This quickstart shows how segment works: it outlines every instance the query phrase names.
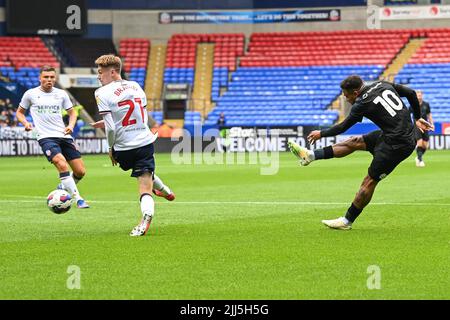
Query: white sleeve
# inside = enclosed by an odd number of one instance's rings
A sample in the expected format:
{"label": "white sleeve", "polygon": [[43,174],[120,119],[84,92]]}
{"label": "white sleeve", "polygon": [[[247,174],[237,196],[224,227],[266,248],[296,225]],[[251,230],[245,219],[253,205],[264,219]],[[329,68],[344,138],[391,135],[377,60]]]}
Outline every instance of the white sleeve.
{"label": "white sleeve", "polygon": [[63,103],[62,105],[65,110],[68,110],[72,108],[73,107],[73,103],[72,103],[68,94],[66,93],[68,92],[63,91]]}
{"label": "white sleeve", "polygon": [[30,92],[28,89],[23,96],[19,105],[19,106],[27,110],[31,105],[31,101]]}
{"label": "white sleeve", "polygon": [[102,114],[111,112],[111,110],[107,103],[106,99],[103,96],[102,98],[98,92],[95,93],[95,98],[97,103],[98,109],[100,114],[103,115]]}
{"label": "white sleeve", "polygon": [[145,107],[147,106],[147,98],[146,93],[142,90],[141,89],[142,93],[142,106]]}
{"label": "white sleeve", "polygon": [[115,142],[115,126],[111,113],[105,113],[104,112],[103,117],[105,123],[105,127],[109,148],[112,148]]}

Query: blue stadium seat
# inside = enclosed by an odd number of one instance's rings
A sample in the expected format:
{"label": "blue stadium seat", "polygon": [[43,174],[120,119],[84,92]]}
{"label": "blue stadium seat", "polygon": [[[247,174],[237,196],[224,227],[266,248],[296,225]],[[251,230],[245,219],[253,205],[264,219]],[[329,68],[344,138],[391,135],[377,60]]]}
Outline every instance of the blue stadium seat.
{"label": "blue stadium seat", "polygon": [[[231,81],[223,83],[221,78],[227,73],[216,68],[213,74],[213,80],[212,93],[216,106],[209,114],[204,124],[215,124],[221,112],[225,113],[227,125],[242,126],[246,125],[279,126],[305,125],[329,125],[335,122],[339,116],[337,111],[328,109],[332,101],[340,95],[341,91],[339,85],[343,78],[350,74],[360,74],[364,79],[369,80],[377,79],[385,67],[380,65],[354,66],[346,66],[282,67],[240,67],[232,74]],[[223,95],[219,96],[219,87],[228,83],[227,90]]]}
{"label": "blue stadium seat", "polygon": [[406,64],[404,67],[395,78],[396,82],[407,85],[416,90],[422,90],[424,95],[424,100],[428,101],[431,107],[434,121],[439,122],[446,122],[450,121],[450,98],[448,94],[450,87],[450,81],[448,81],[450,72],[450,63],[431,63],[429,64]]}

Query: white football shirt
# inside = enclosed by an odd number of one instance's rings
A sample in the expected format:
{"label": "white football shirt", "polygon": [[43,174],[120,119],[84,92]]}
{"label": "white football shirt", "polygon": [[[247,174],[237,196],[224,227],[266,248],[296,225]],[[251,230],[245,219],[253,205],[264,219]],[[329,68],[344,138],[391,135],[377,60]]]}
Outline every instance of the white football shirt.
{"label": "white football shirt", "polygon": [[145,146],[155,141],[156,137],[150,130],[148,126],[148,114],[146,110],[147,100],[145,93],[136,81],[118,80],[110,83],[96,90],[95,95],[100,115],[111,113],[114,123],[115,138],[114,145],[114,150],[121,151],[134,149]]}
{"label": "white football shirt", "polygon": [[53,88],[51,92],[45,92],[39,86],[26,91],[21,100],[20,105],[23,109],[30,110],[30,114],[33,119],[34,126],[37,134],[37,140],[45,138],[68,138],[73,139],[71,135],[65,135],[64,132],[66,126],[63,121],[62,114],[63,109],[67,110],[71,109],[73,105],[68,95],[63,89]]}

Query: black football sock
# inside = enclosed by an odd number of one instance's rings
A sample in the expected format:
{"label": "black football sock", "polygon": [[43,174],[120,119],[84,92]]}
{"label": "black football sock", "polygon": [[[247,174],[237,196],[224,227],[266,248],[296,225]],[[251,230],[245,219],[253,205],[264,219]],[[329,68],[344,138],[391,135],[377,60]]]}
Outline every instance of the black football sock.
{"label": "black football sock", "polygon": [[422,147],[418,147],[416,148],[417,156],[419,161],[422,161],[422,157],[424,153],[424,149]]}
{"label": "black football sock", "polygon": [[345,218],[352,223],[354,222],[359,215],[363,210],[358,208],[352,203],[350,207],[348,209],[347,213],[345,214]]}
{"label": "black football sock", "polygon": [[318,149],[314,150],[315,161],[316,160],[323,159],[329,159],[334,157],[334,154],[332,146],[327,146],[327,147],[320,149]]}
{"label": "black football sock", "polygon": [[73,173],[72,172],[72,176],[76,184],[78,184],[78,182],[84,177],[79,177],[77,176]]}

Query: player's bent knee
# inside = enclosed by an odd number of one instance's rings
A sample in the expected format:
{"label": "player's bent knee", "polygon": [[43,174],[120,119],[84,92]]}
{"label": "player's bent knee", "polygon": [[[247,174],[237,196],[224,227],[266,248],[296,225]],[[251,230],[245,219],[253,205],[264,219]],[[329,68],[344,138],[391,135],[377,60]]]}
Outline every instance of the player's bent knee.
{"label": "player's bent knee", "polygon": [[74,175],[75,175],[79,178],[81,179],[82,178],[85,176],[86,172],[85,168],[84,167],[82,168],[78,168],[75,170],[73,170]]}

